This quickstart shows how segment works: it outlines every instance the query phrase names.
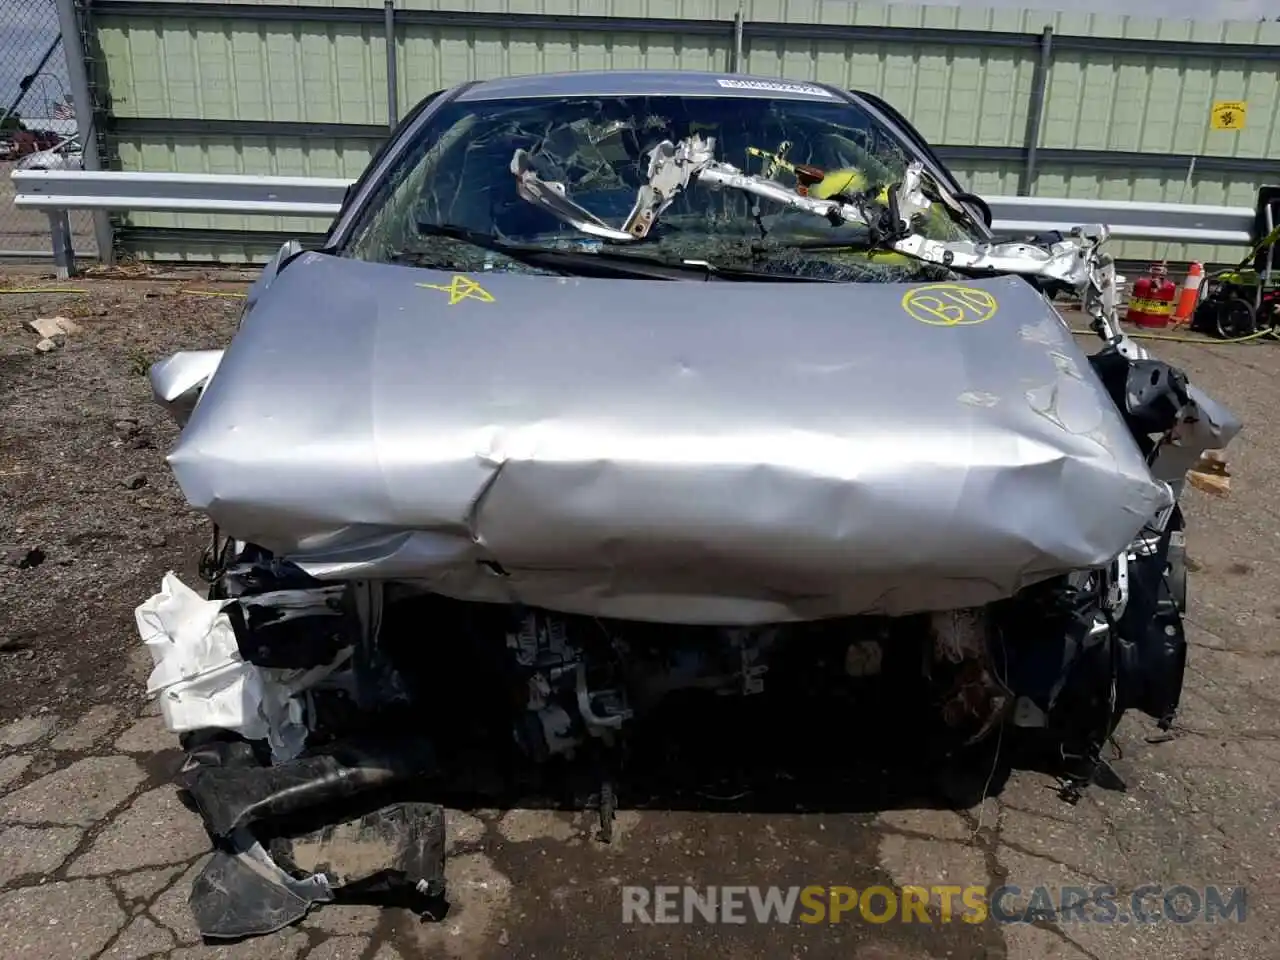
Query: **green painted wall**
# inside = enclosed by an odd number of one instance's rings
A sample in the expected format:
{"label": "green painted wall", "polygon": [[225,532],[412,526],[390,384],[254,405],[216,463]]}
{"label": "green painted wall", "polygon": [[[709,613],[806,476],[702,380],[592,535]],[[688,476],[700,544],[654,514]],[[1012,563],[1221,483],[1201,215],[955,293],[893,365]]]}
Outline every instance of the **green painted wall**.
{"label": "green painted wall", "polygon": [[[745,20],[973,30],[1037,34],[1048,25],[1060,36],[1189,40],[1268,47],[1277,55],[1267,60],[1175,56],[1157,51],[1102,53],[1054,49],[1039,145],[1046,148],[1198,154],[1218,157],[1275,158],[1280,183],[1280,23],[1219,24],[1021,11],[877,4],[836,0],[741,0]],[[382,24],[211,18],[112,16],[109,10],[92,15],[101,61],[96,75],[115,116],[125,118],[280,121],[385,125],[387,118],[385,46]],[[732,56],[732,21],[739,0],[401,0],[397,8],[511,13],[505,29],[398,25],[398,94],[401,112],[436,89],[467,79],[555,70],[641,67],[728,70]],[[1022,147],[1038,50],[1030,48],[788,38],[748,40],[744,48],[744,72],[828,82],[875,92],[897,105],[935,144]],[[122,169],[357,177],[377,144],[367,139],[148,134],[123,136],[116,145]],[[1184,193],[1185,170],[1067,166],[1044,161],[1032,189],[1037,195],[1251,205],[1259,182],[1253,174],[1201,171]],[[569,18],[552,30],[521,27],[519,14],[655,17],[726,21],[722,36],[577,32]],[[325,223],[303,219],[137,214],[128,222],[139,226],[319,232]],[[956,171],[976,192],[1015,194],[1020,163],[956,163]],[[1209,130],[1209,104],[1226,98],[1248,101],[1248,125],[1236,134]],[[1174,247],[1169,255],[1230,260],[1233,249]],[[1117,247],[1120,256],[1143,257],[1164,252],[1154,244],[1127,242]],[[306,6],[382,8],[381,0],[307,1]],[[170,257],[182,252],[158,242],[146,252]],[[221,256],[239,259],[245,251],[231,249]]]}

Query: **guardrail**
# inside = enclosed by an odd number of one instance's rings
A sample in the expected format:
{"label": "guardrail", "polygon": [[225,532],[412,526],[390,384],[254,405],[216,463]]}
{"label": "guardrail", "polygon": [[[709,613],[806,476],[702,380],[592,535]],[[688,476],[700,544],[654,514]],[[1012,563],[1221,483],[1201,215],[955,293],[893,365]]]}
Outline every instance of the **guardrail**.
{"label": "guardrail", "polygon": [[[12,174],[15,207],[45,211],[50,217],[55,263],[60,278],[74,272],[67,210],[119,210],[218,213],[249,215],[328,217],[337,214],[351,180],[326,178],[100,171],[18,171]],[[1117,239],[1141,239],[1247,246],[1253,241],[1255,209],[1244,207],[1020,197],[984,197],[993,213],[993,227],[998,233],[1025,234],[1068,229],[1079,224],[1106,223]]]}
{"label": "guardrail", "polygon": [[1112,236],[1118,239],[1138,239],[1248,246],[1252,243],[1256,212],[1253,208],[1205,205],[1099,200],[1084,200],[1015,196],[1011,197],[984,197],[993,212],[993,229],[1003,233],[1031,233],[1047,230],[1066,230],[1080,224],[1101,223],[1110,226]]}
{"label": "guardrail", "polygon": [[345,192],[352,180],[308,177],[90,171],[17,171],[13,173],[15,207],[48,211],[78,209],[221,213],[302,216],[333,216],[338,212]]}

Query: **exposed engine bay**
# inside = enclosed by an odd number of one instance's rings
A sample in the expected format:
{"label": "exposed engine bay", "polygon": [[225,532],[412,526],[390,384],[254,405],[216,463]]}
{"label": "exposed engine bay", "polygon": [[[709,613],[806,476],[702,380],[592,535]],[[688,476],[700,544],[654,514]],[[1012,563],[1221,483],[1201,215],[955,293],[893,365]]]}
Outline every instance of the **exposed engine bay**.
{"label": "exposed engine bay", "polygon": [[[750,697],[765,690],[775,660],[822,651],[836,664],[835,679],[879,675],[887,651],[915,645],[921,652],[922,675],[934,682],[950,726],[966,731],[958,743],[975,743],[1006,718],[1023,727],[1048,727],[1067,676],[1043,674],[1101,645],[1116,656],[1116,688],[1109,711],[1139,708],[1167,725],[1176,709],[1181,682],[1181,611],[1185,606],[1185,534],[1176,504],[1152,517],[1141,533],[1108,567],[1049,579],[989,606],[905,616],[841,617],[809,622],[725,627],[632,622],[512,605],[477,605],[439,595],[407,581],[324,581],[250,543],[216,537],[201,566],[212,587],[200,606],[224,622],[222,646],[254,679],[262,707],[243,711],[230,726],[252,740],[267,739],[277,762],[298,755],[311,732],[324,726],[323,690],[368,710],[413,699],[412,641],[401,635],[407,617],[468,638],[467,647],[485,652],[478,664],[509,679],[513,737],[531,758],[571,757],[586,744],[611,745],[631,722],[673,691],[691,689]],[[1157,360],[1130,361],[1110,347],[1094,356],[1095,367],[1156,464],[1162,449],[1179,454],[1178,432],[1207,426],[1189,418],[1186,378]],[[180,685],[193,676],[189,665],[153,676],[153,690],[168,690],[166,717],[177,731],[202,730],[209,715],[184,716]],[[175,594],[193,604],[177,580],[138,612],[140,629],[171,639],[177,626],[162,622]],[[241,703],[253,695],[235,689]]]}
{"label": "exposed engine bay", "polygon": [[[1054,761],[1068,802],[1108,769],[1102,750],[1123,713],[1139,709],[1168,730],[1178,708],[1185,665],[1185,536],[1177,505],[1156,518],[1109,567],[1053,578],[989,606],[903,616],[871,616],[745,627],[644,623],[450,599],[407,583],[369,581],[325,582],[249,543],[215,537],[201,565],[210,588],[204,600],[171,575],[163,592],[138,609],[139,627],[158,663],[148,686],[190,752],[180,780],[221,845],[192,890],[191,902],[203,934],[214,939],[266,933],[298,920],[317,905],[344,899],[409,902],[428,916],[443,903],[444,817],[442,805],[421,800],[472,756],[506,740],[523,764],[585,767],[596,784],[584,801],[598,812],[600,841],[610,842],[633,729],[674,695],[773,700],[764,710],[793,712],[800,703],[854,701],[872,684],[908,692],[939,721],[930,736],[932,761],[959,759],[1006,728]],[[1187,400],[1182,375],[1153,360],[1133,361],[1104,349],[1095,365],[1151,454],[1176,427]],[[468,729],[458,730],[457,679],[466,677]],[[403,734],[455,728],[450,737]],[[432,646],[429,637],[443,634],[458,642]]]}
{"label": "exposed engine bay", "polygon": [[[181,778],[219,847],[191,894],[202,933],[220,939],[267,933],[343,897],[406,897],[431,914],[443,898],[444,792],[480,755],[497,756],[508,780],[583,772],[603,843],[627,794],[632,742],[673,701],[756,704],[773,725],[817,702],[841,705],[891,693],[927,717],[923,763],[969,762],[1016,740],[1056,766],[1067,802],[1109,774],[1103,750],[1124,712],[1137,709],[1168,729],[1179,706],[1187,651],[1185,529],[1178,501],[1188,474],[1241,429],[1233,416],[1123,334],[1116,319],[1116,277],[1103,226],[1021,241],[932,240],[917,228],[926,216],[978,217],[979,198],[955,194],[914,161],[896,184],[814,190],[829,173],[788,162],[786,146],[753,148],[766,173],[752,175],[715,158],[715,138],[694,136],[654,147],[632,211],[620,227],[594,215],[516,150],[509,165],[519,197],[588,236],[621,246],[643,242],[682,191],[733,190],[838,224],[864,224],[877,247],[952,271],[922,320],[905,306],[922,288],[910,284],[676,285],[573,277],[465,276],[285,249],[267,271],[228,350],[175,355],[152,368],[154,394],[185,426],[170,462],[190,502],[214,521],[201,595],[171,574],[136,616],[156,667],[147,686],[189,754]],[[1104,346],[1086,359],[1043,296],[1045,288],[1075,292]],[[424,327],[480,289],[475,315]],[[281,382],[308,402],[279,404]]]}

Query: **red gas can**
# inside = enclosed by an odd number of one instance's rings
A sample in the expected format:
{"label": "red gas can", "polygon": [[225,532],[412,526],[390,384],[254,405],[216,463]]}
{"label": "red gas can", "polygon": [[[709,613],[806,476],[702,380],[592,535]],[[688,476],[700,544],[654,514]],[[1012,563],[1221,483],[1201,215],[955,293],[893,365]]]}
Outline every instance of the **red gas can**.
{"label": "red gas can", "polygon": [[1177,291],[1176,285],[1168,278],[1166,268],[1160,264],[1153,264],[1148,275],[1138,279],[1134,285],[1125,320],[1141,327],[1162,328],[1168,326],[1172,319]]}

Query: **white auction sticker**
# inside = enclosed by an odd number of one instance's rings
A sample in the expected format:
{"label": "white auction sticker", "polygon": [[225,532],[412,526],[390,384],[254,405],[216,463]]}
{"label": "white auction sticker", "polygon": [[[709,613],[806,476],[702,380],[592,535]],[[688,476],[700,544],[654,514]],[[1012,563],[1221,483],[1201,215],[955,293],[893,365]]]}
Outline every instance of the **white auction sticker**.
{"label": "white auction sticker", "polygon": [[752,80],[718,79],[717,83],[721,86],[727,88],[769,91],[783,93],[804,94],[831,98],[835,96],[828,90],[812,85],[797,83]]}

